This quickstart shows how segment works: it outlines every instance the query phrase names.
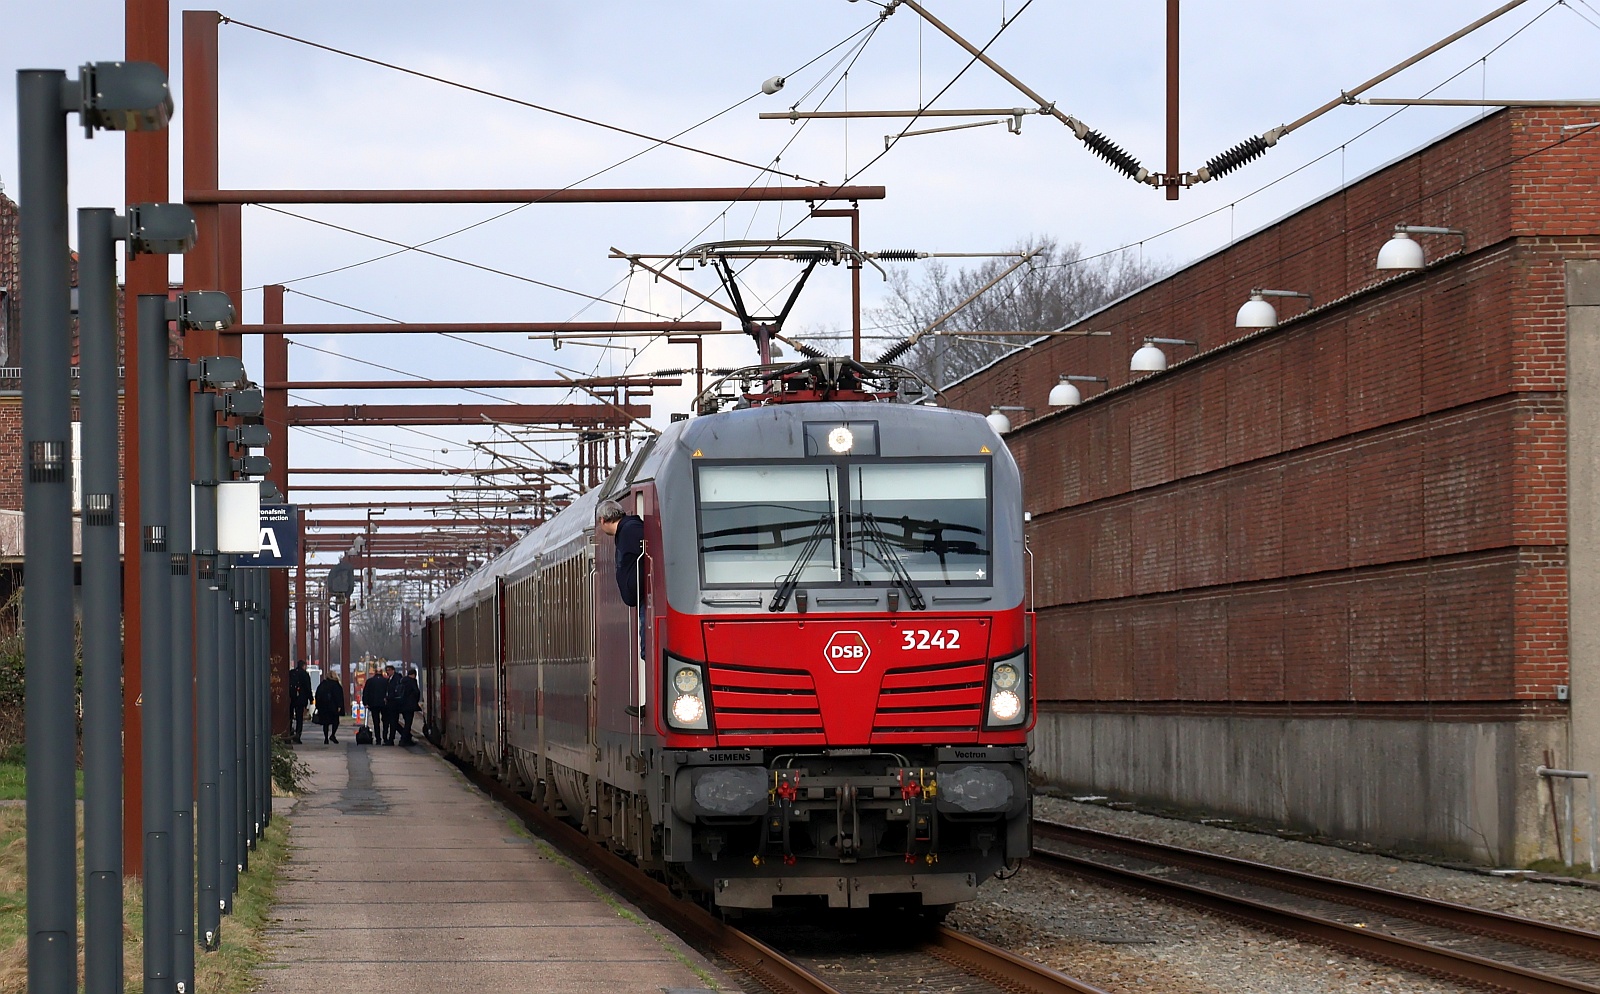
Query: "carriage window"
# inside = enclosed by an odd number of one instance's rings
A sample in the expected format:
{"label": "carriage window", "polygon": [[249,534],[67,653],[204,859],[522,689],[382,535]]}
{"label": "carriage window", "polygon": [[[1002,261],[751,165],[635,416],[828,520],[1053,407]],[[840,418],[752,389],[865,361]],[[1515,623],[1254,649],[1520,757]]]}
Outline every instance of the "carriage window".
{"label": "carriage window", "polygon": [[914,583],[984,582],[991,575],[987,465],[982,463],[883,463],[851,464],[847,539],[850,566],[855,579],[866,581],[893,581],[891,557],[898,559]]}
{"label": "carriage window", "polygon": [[837,582],[841,578],[838,545],[838,488],[835,468],[830,465],[702,465],[698,467],[699,503],[699,550],[704,581],[707,585],[731,584],[767,586],[781,581],[804,559],[799,579],[803,583]]}

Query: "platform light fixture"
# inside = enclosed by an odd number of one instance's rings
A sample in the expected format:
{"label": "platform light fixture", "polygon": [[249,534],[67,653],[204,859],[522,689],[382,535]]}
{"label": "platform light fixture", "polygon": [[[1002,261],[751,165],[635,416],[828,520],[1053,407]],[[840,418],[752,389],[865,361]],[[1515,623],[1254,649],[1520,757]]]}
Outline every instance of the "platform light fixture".
{"label": "platform light fixture", "polygon": [[155,63],[141,62],[95,62],[81,66],[79,84],[81,92],[80,119],[89,138],[95,129],[126,131],[150,131],[163,129],[169,122],[175,108],[165,70]]}
{"label": "platform light fixture", "polygon": [[1081,391],[1074,385],[1074,382],[1097,382],[1103,384],[1108,382],[1105,377],[1084,375],[1062,374],[1058,383],[1049,391],[1048,404],[1053,407],[1067,407],[1079,405],[1082,401]]}
{"label": "platform light fixture", "polygon": [[1427,234],[1438,235],[1451,234],[1460,237],[1464,249],[1466,241],[1466,232],[1461,229],[1445,227],[1397,224],[1391,237],[1380,250],[1375,267],[1380,270],[1416,270],[1425,266],[1425,255],[1422,245],[1410,236],[1416,234]]}
{"label": "platform light fixture", "polygon": [[1010,419],[1005,412],[1032,412],[1031,408],[1012,405],[997,405],[991,407],[991,412],[985,419],[997,434],[1003,435],[1010,431],[1012,427]]}
{"label": "platform light fixture", "polygon": [[1239,328],[1255,328],[1262,329],[1276,327],[1279,322],[1277,312],[1273,305],[1264,298],[1271,297],[1305,298],[1309,305],[1312,298],[1312,294],[1296,291],[1255,288],[1250,291],[1250,297],[1237,313],[1235,325]]}
{"label": "platform light fixture", "polygon": [[134,258],[142,254],[183,254],[190,250],[197,240],[197,221],[192,209],[185,204],[160,202],[129,205],[126,216],[126,239],[129,257]]}
{"label": "platform light fixture", "polygon": [[1172,345],[1186,345],[1198,349],[1198,342],[1191,340],[1157,337],[1145,337],[1143,346],[1133,354],[1129,368],[1133,372],[1157,372],[1166,370],[1168,366],[1166,354],[1159,346],[1163,344]]}

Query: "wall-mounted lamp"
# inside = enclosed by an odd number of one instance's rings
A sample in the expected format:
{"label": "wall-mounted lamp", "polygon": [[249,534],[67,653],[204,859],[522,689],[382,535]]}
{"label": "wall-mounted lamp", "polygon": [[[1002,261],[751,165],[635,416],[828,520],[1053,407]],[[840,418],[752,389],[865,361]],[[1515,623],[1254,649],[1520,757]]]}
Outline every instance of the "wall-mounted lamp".
{"label": "wall-mounted lamp", "polygon": [[1164,351],[1157,346],[1161,344],[1186,345],[1198,349],[1198,342],[1189,340],[1155,337],[1146,337],[1142,347],[1133,354],[1129,369],[1134,372],[1154,372],[1166,370],[1168,365]]}
{"label": "wall-mounted lamp", "polygon": [[989,415],[986,416],[986,420],[997,434],[1003,435],[1011,430],[1011,422],[1009,418],[1004,412],[1031,412],[1032,408],[1010,405],[993,406]]}
{"label": "wall-mounted lamp", "polygon": [[1305,298],[1310,303],[1312,294],[1294,291],[1256,288],[1251,291],[1249,300],[1238,310],[1236,317],[1236,328],[1271,328],[1278,325],[1278,317],[1276,310],[1266,297],[1284,297]]}
{"label": "wall-mounted lamp", "polygon": [[1425,263],[1424,251],[1421,244],[1409,237],[1414,234],[1453,234],[1460,238],[1464,249],[1466,241],[1466,232],[1461,229],[1442,227],[1397,224],[1391,237],[1380,250],[1375,267],[1380,270],[1413,270],[1422,268]]}
{"label": "wall-mounted lamp", "polygon": [[1082,402],[1081,392],[1072,382],[1090,382],[1107,383],[1106,378],[1097,376],[1062,374],[1058,383],[1050,391],[1048,398],[1048,404],[1053,407],[1076,406]]}

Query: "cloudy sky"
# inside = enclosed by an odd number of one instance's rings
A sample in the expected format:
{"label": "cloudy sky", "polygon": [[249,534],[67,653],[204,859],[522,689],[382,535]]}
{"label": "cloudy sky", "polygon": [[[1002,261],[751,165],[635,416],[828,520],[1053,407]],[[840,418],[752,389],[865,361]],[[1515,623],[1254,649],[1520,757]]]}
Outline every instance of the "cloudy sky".
{"label": "cloudy sky", "polygon": [[[1124,248],[1173,267],[1207,253],[1480,114],[1474,109],[1340,107],[1287,137],[1262,159],[1173,202],[1109,169],[1052,119],[1029,116],[1016,136],[999,125],[903,139],[884,155],[897,121],[758,121],[758,112],[807,109],[1014,107],[1028,100],[902,5],[887,18],[874,0],[764,0],[757,2],[452,3],[237,0],[220,11],[237,22],[221,26],[222,187],[563,187],[796,184],[741,164],[667,147],[270,35],[245,23],[656,137],[685,133],[681,144],[815,180],[885,185],[887,200],[863,204],[863,247],[965,252],[1006,249],[1031,236],[1050,236],[1093,253]],[[245,208],[245,318],[259,321],[261,284],[287,283],[289,321],[366,320],[349,307],[407,321],[607,320],[620,316],[721,316],[607,258],[608,249],[667,253],[712,237],[848,238],[847,221],[802,220],[803,205],[693,205],[380,207]],[[1230,146],[1298,117],[1495,9],[1494,0],[1346,0],[1338,5],[1240,0],[1183,4],[1181,164],[1189,171]],[[925,0],[933,13],[980,46],[1014,76],[1155,168],[1164,164],[1165,4],[1003,0]],[[1600,0],[1532,0],[1375,88],[1369,96],[1599,98]],[[291,352],[292,378],[398,377],[358,360],[428,377],[542,377],[551,371],[638,372],[693,364],[693,349],[660,343],[642,349],[551,345],[503,335],[486,347],[422,338],[303,338]],[[18,68],[65,68],[122,55],[121,2],[7,0],[0,56],[9,80]],[[295,435],[296,464],[379,462],[373,447],[417,463],[471,461],[460,430]],[[121,138],[71,133],[73,207],[121,204]],[[849,327],[849,282],[844,268],[817,272],[790,322],[791,330]],[[16,195],[15,101],[0,101],[0,181]],[[729,336],[708,349],[709,365],[753,362],[749,341]],[[794,272],[778,263],[751,278],[758,293],[775,292]],[[381,238],[411,246],[472,226],[427,247],[454,260],[394,252]],[[174,89],[181,107],[179,4],[172,4]],[[657,395],[657,419],[687,407],[687,389]],[[471,397],[434,391],[359,399],[465,401]],[[180,198],[179,129],[173,134],[173,198]],[[864,281],[868,309],[884,292],[875,277]],[[780,94],[760,94],[763,79],[787,76]],[[703,270],[687,277],[709,292],[716,280]],[[549,392],[514,399],[556,402]]]}

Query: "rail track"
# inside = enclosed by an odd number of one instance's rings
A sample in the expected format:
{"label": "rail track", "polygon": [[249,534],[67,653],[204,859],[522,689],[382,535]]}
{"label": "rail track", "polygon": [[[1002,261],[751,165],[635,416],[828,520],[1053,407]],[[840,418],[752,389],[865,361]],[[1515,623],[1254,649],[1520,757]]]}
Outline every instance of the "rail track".
{"label": "rail track", "polygon": [[1033,861],[1038,865],[1144,891],[1278,932],[1341,948],[1357,955],[1434,976],[1516,994],[1600,994],[1600,934],[1243,860],[1035,819]]}
{"label": "rail track", "polygon": [[[884,947],[842,951],[837,947],[842,933],[834,931],[835,945],[824,968],[819,958],[788,948],[798,934],[801,947],[828,934],[817,929],[781,930],[767,941],[731,925],[675,893],[622,858],[594,844],[574,827],[548,814],[541,807],[467,765],[455,763],[465,776],[566,854],[598,874],[617,891],[698,948],[719,957],[774,994],[870,994],[905,991],[908,975],[922,981],[923,989],[976,994],[1065,994],[1105,994],[1095,987],[945,927],[926,925],[907,941]],[[833,975],[830,980],[818,974],[817,967]]]}

